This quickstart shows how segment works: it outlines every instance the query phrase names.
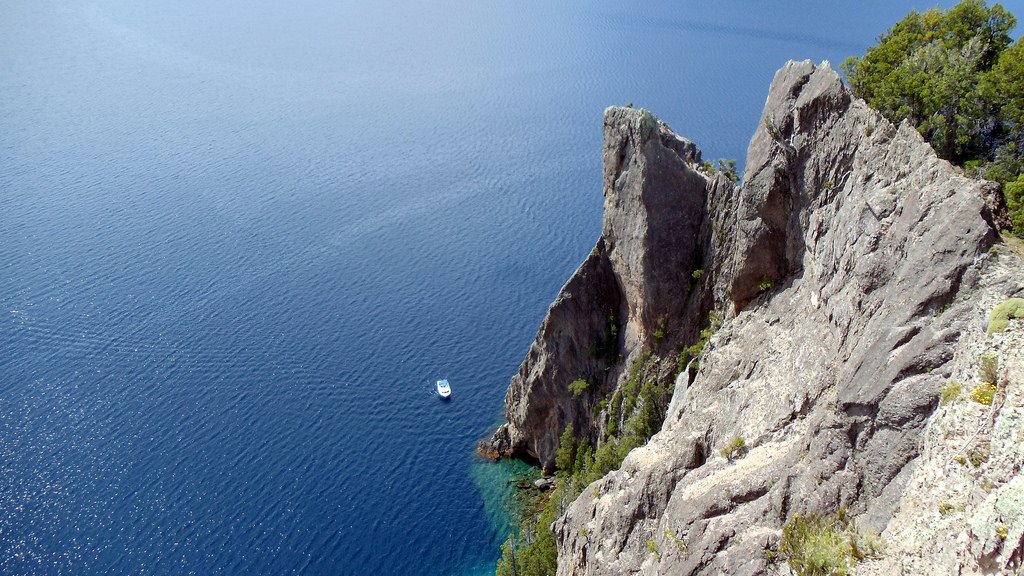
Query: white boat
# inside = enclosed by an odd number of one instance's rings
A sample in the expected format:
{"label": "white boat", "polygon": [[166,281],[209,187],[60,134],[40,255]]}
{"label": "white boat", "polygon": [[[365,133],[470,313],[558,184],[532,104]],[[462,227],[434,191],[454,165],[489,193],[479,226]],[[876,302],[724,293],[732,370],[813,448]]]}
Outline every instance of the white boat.
{"label": "white boat", "polygon": [[451,396],[451,391],[449,383],[447,379],[443,379],[441,380],[437,380],[436,385],[437,391],[439,396],[443,398],[447,398]]}

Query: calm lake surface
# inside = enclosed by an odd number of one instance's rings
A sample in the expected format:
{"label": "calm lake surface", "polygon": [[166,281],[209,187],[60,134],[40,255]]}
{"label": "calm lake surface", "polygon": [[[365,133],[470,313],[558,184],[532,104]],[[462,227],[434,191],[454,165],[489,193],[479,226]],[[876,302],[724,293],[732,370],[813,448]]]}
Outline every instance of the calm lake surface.
{"label": "calm lake surface", "polygon": [[[599,234],[602,205],[600,163],[602,110],[611,103],[644,106],[701,146],[707,158],[743,158],[774,72],[788,59],[840,60],[863,49],[908,10],[936,4],[884,0],[595,3],[479,0],[373,2],[331,1],[0,0],[0,574],[339,574],[454,575],[491,573],[508,524],[501,511],[511,467],[481,463],[472,452],[474,443],[500,421],[504,391],[551,300]],[[432,381],[444,376],[453,383],[450,403],[435,397]],[[1024,16],[1022,2],[1005,2],[1011,11]]]}

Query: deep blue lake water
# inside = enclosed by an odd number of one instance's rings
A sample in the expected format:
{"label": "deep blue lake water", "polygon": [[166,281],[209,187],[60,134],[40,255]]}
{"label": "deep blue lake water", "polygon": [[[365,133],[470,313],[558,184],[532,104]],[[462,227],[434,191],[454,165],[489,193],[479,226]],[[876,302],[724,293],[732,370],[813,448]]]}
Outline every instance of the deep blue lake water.
{"label": "deep blue lake water", "polygon": [[[503,394],[554,294],[597,239],[601,214],[601,111],[610,104],[642,105],[697,142],[709,158],[743,158],[774,71],[789,58],[840,61],[861,51],[909,9],[935,3],[881,0],[595,3],[467,0],[394,2],[225,0],[0,0],[0,574],[488,574],[507,530],[501,511],[510,469],[478,461],[472,445],[500,420]],[[449,377],[454,398],[444,403],[433,394],[432,381]],[[1008,9],[1024,16],[1023,2],[1006,2]]]}

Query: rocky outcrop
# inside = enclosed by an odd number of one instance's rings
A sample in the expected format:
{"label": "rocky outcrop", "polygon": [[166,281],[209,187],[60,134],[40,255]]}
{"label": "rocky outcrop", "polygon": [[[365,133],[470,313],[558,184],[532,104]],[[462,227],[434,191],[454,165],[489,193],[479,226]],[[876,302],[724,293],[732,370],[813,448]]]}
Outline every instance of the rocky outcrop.
{"label": "rocky outcrop", "polygon": [[[610,108],[605,112],[604,177],[605,216],[601,236],[592,252],[568,281],[551,306],[526,357],[509,386],[505,403],[509,424],[496,433],[492,443],[508,453],[537,460],[551,470],[559,438],[566,426],[573,426],[579,435],[595,441],[601,429],[593,417],[594,403],[620,385],[630,361],[641,349],[675,350],[680,342],[692,339],[712,303],[709,295],[698,287],[711,281],[713,274],[699,280],[693,276],[712,260],[712,222],[707,202],[732,194],[733,183],[721,173],[714,178],[698,171],[701,155],[694,144],[680,137],[646,111],[629,108]],[[591,385],[585,394],[575,395],[568,385],[581,378]],[[667,370],[660,378],[669,380],[674,374]]]}
{"label": "rocky outcrop", "polygon": [[[993,308],[1001,302],[1005,294],[1022,294],[1020,259],[1001,247],[990,254],[973,299],[975,306],[968,312],[967,325],[956,346],[949,380],[944,384],[941,404],[928,422],[920,439],[921,453],[916,460],[896,510],[882,535],[887,544],[884,556],[859,565],[858,574],[884,576],[895,574],[1020,574],[1024,554],[1024,430],[1024,322],[1012,321],[1004,332],[989,334],[986,329]],[[979,394],[993,384],[991,400]]]}
{"label": "rocky outcrop", "polygon": [[[646,445],[630,452],[621,467],[588,487],[555,524],[561,574],[761,574],[773,569],[781,526],[795,514],[849,509],[862,527],[886,531],[921,460],[924,431],[937,406],[940,389],[953,377],[973,370],[976,360],[964,351],[965,335],[977,333],[991,303],[1022,292],[1024,277],[1015,255],[991,256],[998,239],[989,183],[970,179],[937,156],[910,125],[894,126],[849,93],[827,63],[789,62],[774,78],[761,123],[750,143],[742,188],[700,169],[700,152],[643,111],[615,107],[606,111],[604,152],[605,220],[597,247],[559,294],[506,396],[509,452],[533,456],[550,468],[561,431],[569,424],[583,437],[599,442],[606,417],[596,402],[624,385],[628,365],[642,350],[662,361],[658,378],[671,378],[678,348],[693,342],[712,308],[727,318],[701,354],[699,368],[678,378],[662,429]],[[739,436],[748,448],[742,459],[721,457],[720,449]],[[1001,559],[989,533],[985,542],[973,541],[979,557]],[[593,378],[594,388],[577,397],[567,385],[580,377]],[[1011,492],[991,503],[992,516],[1012,504]],[[1020,465],[1000,482],[1019,481]],[[1000,258],[999,281],[991,281]]]}

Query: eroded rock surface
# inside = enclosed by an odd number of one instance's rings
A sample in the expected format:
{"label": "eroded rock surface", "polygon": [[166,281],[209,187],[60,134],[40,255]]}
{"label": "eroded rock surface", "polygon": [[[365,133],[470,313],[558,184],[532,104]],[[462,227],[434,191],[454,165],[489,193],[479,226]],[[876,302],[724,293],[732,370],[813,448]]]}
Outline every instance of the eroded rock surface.
{"label": "eroded rock surface", "polygon": [[[550,468],[561,431],[568,425],[595,443],[601,436],[601,415],[593,403],[622,385],[628,364],[642,349],[670,366],[680,347],[692,341],[712,308],[727,318],[705,348],[694,377],[680,376],[661,431],[627,456],[620,469],[590,485],[553,526],[559,544],[559,574],[761,574],[773,571],[780,529],[792,514],[850,509],[861,527],[885,532],[905,500],[925,443],[924,431],[937,406],[941,387],[975,368],[976,360],[964,352],[967,335],[981,335],[991,305],[1024,289],[1019,258],[1006,251],[997,259],[989,251],[997,242],[991,183],[970,179],[937,156],[910,125],[894,126],[849,93],[828,63],[789,62],[774,78],[761,123],[749,146],[742,188],[701,171],[699,151],[644,111],[613,107],[605,113],[605,217],[601,240],[555,301],[506,397],[510,452],[534,456]],[[963,547],[981,562],[1009,562],[991,533],[977,534],[1018,504],[1019,463],[975,515]],[[743,458],[727,459],[718,452],[736,436],[749,447]],[[594,377],[594,390],[575,397],[567,386],[578,377]],[[612,333],[616,326],[614,354],[587,354]],[[1017,347],[1003,347],[1004,367],[1020,366]]]}
{"label": "eroded rock surface", "polygon": [[[707,207],[708,200],[732,193],[732,182],[723,175],[711,177],[698,171],[701,155],[694,144],[678,136],[646,111],[629,108],[608,108],[604,121],[604,181],[605,213],[602,234],[593,251],[560,291],[506,395],[507,428],[498,431],[494,439],[508,437],[508,452],[537,460],[551,470],[559,438],[566,426],[574,426],[580,435],[595,439],[600,431],[593,418],[594,403],[619,385],[629,361],[642,348],[674,350],[680,342],[692,337],[712,301],[699,286],[709,283],[714,275],[697,280],[692,274],[710,261],[712,224]],[[569,383],[581,378],[591,383],[591,390],[578,396],[569,391]]]}

